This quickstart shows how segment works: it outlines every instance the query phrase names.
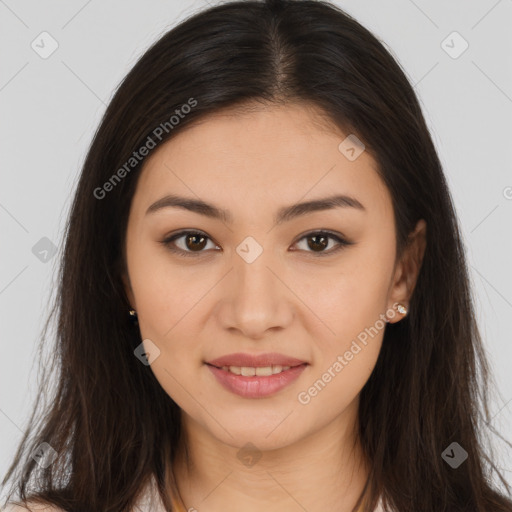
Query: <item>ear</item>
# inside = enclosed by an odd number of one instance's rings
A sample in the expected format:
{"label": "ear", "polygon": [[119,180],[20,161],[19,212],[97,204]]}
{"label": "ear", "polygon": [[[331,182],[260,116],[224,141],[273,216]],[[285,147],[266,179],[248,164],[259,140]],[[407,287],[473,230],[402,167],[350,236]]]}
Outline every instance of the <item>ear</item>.
{"label": "ear", "polygon": [[[427,226],[425,220],[419,219],[413,232],[409,234],[407,245],[399,262],[396,267],[388,298],[388,309],[397,309],[393,307],[396,302],[408,307],[414,290],[421,267],[426,247],[426,232]],[[403,316],[399,313],[388,319],[389,324],[402,320]]]}
{"label": "ear", "polygon": [[130,281],[127,272],[123,272],[121,276],[125,292],[129,302],[132,308],[136,310],[134,296]]}

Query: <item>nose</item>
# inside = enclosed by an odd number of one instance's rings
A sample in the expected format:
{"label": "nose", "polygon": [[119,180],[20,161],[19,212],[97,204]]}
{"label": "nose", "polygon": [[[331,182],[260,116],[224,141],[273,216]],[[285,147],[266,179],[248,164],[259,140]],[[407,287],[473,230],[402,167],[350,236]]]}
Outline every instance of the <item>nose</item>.
{"label": "nose", "polygon": [[287,280],[286,272],[284,268],[276,263],[276,258],[272,258],[271,250],[265,250],[253,261],[244,258],[237,253],[233,255],[233,270],[225,277],[228,281],[225,285],[219,311],[220,320],[224,329],[238,332],[246,338],[261,339],[267,335],[267,331],[277,331],[287,328],[292,322],[295,310],[294,295]]}

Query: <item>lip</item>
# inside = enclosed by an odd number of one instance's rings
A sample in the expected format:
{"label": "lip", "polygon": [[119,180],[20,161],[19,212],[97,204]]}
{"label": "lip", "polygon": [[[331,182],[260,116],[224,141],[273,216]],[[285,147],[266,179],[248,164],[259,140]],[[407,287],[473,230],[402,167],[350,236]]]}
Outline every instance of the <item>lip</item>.
{"label": "lip", "polygon": [[213,374],[219,383],[225,387],[228,391],[245,398],[263,398],[274,394],[286,387],[298,378],[308,365],[307,363],[292,366],[287,370],[285,370],[280,373],[269,376],[247,376],[237,375],[221,368],[206,363],[207,367]]}
{"label": "lip", "polygon": [[267,353],[255,355],[244,353],[233,353],[205,362],[209,365],[219,368],[226,366],[263,367],[277,365],[295,367],[300,365],[307,364],[307,362],[302,360],[277,353]]}

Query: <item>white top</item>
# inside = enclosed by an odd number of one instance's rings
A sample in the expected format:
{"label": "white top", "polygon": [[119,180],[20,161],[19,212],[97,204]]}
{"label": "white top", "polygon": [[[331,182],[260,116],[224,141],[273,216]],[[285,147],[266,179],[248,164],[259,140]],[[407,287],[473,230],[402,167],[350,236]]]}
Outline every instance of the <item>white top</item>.
{"label": "white top", "polygon": [[[141,498],[136,505],[135,512],[165,512],[165,509],[159,495],[154,477],[152,477],[150,485],[146,489]],[[384,512],[382,501],[382,498],[380,498],[374,511],[375,512]],[[176,504],[174,500],[172,500],[173,506],[177,507],[179,511],[184,510]]]}

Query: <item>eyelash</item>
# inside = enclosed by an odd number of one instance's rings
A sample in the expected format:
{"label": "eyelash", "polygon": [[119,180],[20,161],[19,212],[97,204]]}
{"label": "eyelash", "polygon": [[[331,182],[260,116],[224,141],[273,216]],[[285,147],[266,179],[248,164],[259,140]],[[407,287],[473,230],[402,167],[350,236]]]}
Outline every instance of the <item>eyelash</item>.
{"label": "eyelash", "polygon": [[[203,250],[199,251],[186,251],[173,246],[174,241],[186,235],[196,235],[203,236],[209,240],[212,240],[206,234],[200,231],[192,230],[183,230],[161,241],[164,246],[172,252],[187,257],[197,257],[206,251]],[[326,252],[304,251],[310,253],[316,257],[325,257],[338,252],[342,249],[347,246],[353,245],[353,242],[350,242],[338,235],[329,231],[323,230],[315,231],[307,233],[300,238],[297,243],[304,239],[315,235],[320,236],[325,236],[336,241],[339,245],[333,249],[332,248]]]}

